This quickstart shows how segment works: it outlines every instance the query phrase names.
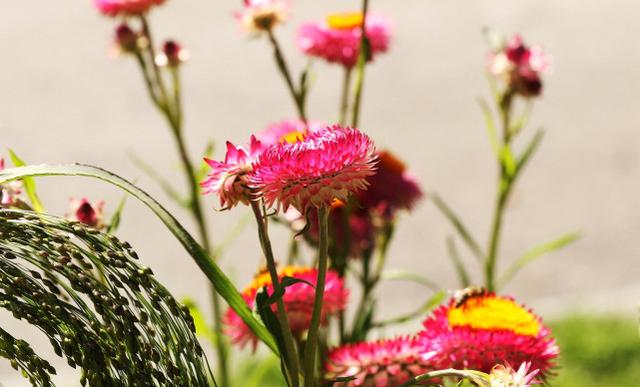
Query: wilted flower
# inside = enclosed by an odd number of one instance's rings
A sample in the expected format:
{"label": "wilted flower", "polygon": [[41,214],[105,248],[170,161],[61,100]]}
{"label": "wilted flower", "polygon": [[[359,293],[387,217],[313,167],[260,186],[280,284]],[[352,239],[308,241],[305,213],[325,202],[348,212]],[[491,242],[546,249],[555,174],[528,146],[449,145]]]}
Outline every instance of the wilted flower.
{"label": "wilted flower", "polygon": [[559,350],[547,327],[543,325],[541,319],[509,297],[500,296],[487,292],[480,292],[465,297],[461,300],[451,300],[448,304],[437,309],[423,323],[424,329],[420,334],[430,354],[429,363],[434,369],[454,368],[459,369],[472,369],[488,373],[495,365],[505,363],[518,364],[529,362],[534,369],[539,369],[543,380],[554,366],[553,360],[559,355]]}
{"label": "wilted flower", "polygon": [[[23,186],[21,181],[17,180],[0,185],[0,206],[11,206],[15,204],[17,200],[17,196],[21,194]],[[0,171],[5,170],[5,161],[3,157],[0,157]]]}
{"label": "wilted flower", "polygon": [[78,221],[92,227],[99,229],[104,227],[103,220],[103,213],[104,201],[99,201],[92,204],[88,199],[84,198],[79,200],[72,198],[70,201],[70,211],[66,216],[68,219]]}
{"label": "wilted flower", "polygon": [[288,16],[289,10],[289,5],[287,1],[283,0],[244,0],[244,9],[240,12],[236,13],[236,17],[242,29],[246,31],[256,33],[270,30],[277,25],[283,23]]}
{"label": "wilted flower", "polygon": [[[315,288],[306,283],[300,282],[286,287],[283,297],[283,301],[292,332],[296,335],[300,335],[309,328],[314,304]],[[324,300],[321,313],[321,324],[326,324],[328,319],[344,309],[348,299],[348,292],[344,287],[343,282],[334,271],[330,270],[326,273]],[[232,309],[228,309],[225,318],[226,332],[231,338],[232,342],[243,347],[250,341],[255,350],[258,340],[251,330]],[[258,291],[266,287],[268,295],[273,294],[274,288],[269,273],[259,273],[252,282],[241,294],[251,309],[255,306],[255,298]],[[288,266],[279,271],[279,281],[286,277],[290,277],[303,280],[315,286],[317,279],[317,269],[304,267]],[[275,313],[277,304],[273,303],[272,307]]]}
{"label": "wilted flower", "polygon": [[259,141],[252,135],[248,151],[242,147],[237,147],[233,144],[227,141],[227,151],[224,162],[220,162],[206,158],[205,161],[212,169],[206,180],[201,183],[204,194],[213,193],[218,195],[220,199],[220,205],[224,208],[231,208],[237,205],[238,203],[249,204],[251,194],[249,187],[248,175],[253,169],[252,164],[264,149],[260,141]]}
{"label": "wilted flower", "polygon": [[531,363],[525,362],[520,365],[519,369],[516,372],[509,364],[505,365],[495,365],[489,376],[490,387],[529,387],[535,384],[540,384],[533,379],[538,374],[539,370],[535,370],[529,373]]}
{"label": "wilted flower", "polygon": [[[329,15],[325,23],[307,23],[302,25],[298,32],[297,45],[305,54],[322,58],[331,63],[338,63],[349,68],[354,66],[357,62],[360,50],[361,40],[361,29],[364,17],[361,12]],[[391,37],[391,29],[389,21],[381,15],[369,13],[366,19],[366,34],[370,44],[370,50],[368,60],[373,60],[376,55],[387,51]]]}
{"label": "wilted flower", "polygon": [[285,211],[291,206],[304,214],[309,207],[329,206],[334,199],[345,200],[351,194],[367,187],[366,178],[373,174],[375,161],[373,142],[369,137],[356,129],[334,125],[308,134],[300,141],[293,143],[280,143],[266,149],[253,166],[254,170],[251,176],[252,186],[259,191],[269,206],[276,205]]}
{"label": "wilted flower", "polygon": [[542,83],[541,74],[547,71],[549,68],[550,59],[539,46],[527,46],[519,35],[515,35],[502,47],[497,51],[492,53],[490,57],[489,69],[490,73],[503,79],[511,90],[524,96],[529,97],[539,95],[542,90]]}
{"label": "wilted flower", "polygon": [[163,43],[162,50],[157,56],[156,59],[156,63],[158,66],[177,67],[188,60],[190,55],[188,51],[181,46],[180,44],[173,40],[168,40]]}
{"label": "wilted flower", "polygon": [[100,12],[108,16],[131,15],[143,14],[144,13],[154,6],[163,4],[166,0],[93,0],[96,6]]}
{"label": "wilted flower", "polygon": [[389,151],[384,150],[376,153],[378,160],[377,168],[375,174],[368,178],[369,187],[366,191],[362,191],[357,194],[357,198],[359,206],[386,218],[392,218],[395,213],[399,210],[411,210],[420,199],[422,198],[423,194],[415,178],[407,169],[404,163]]}
{"label": "wilted flower", "polygon": [[325,366],[325,377],[328,382],[338,377],[356,377],[352,381],[338,382],[334,386],[347,387],[361,386],[366,387],[378,387],[397,386],[420,374],[427,372],[424,346],[421,340],[411,337],[400,337],[389,339],[345,345],[329,352]]}

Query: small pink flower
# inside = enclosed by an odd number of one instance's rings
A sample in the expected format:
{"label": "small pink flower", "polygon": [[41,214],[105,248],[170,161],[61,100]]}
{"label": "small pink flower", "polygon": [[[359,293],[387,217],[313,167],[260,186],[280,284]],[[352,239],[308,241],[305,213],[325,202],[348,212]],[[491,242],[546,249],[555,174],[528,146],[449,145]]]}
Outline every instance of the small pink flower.
{"label": "small pink flower", "polygon": [[453,299],[446,305],[439,307],[423,322],[424,330],[419,334],[430,354],[429,365],[434,369],[471,369],[489,373],[495,365],[508,362],[512,364],[530,363],[534,369],[539,370],[541,379],[545,379],[552,373],[559,350],[548,327],[543,324],[540,318],[511,298],[485,292],[465,297],[460,301]]}
{"label": "small pink flower", "polygon": [[180,44],[173,40],[166,40],[163,45],[161,52],[157,56],[155,61],[158,66],[175,68],[189,59],[190,55],[189,51],[183,48]]}
{"label": "small pink flower", "polygon": [[512,90],[526,97],[538,96],[541,93],[543,84],[542,83],[541,75],[549,70],[550,66],[550,59],[539,46],[527,46],[519,35],[515,35],[500,49],[490,55],[489,71],[495,76],[502,78]]}
{"label": "small pink flower", "polygon": [[253,166],[254,170],[251,177],[252,186],[262,195],[268,205],[280,207],[285,211],[291,206],[303,214],[311,206],[318,207],[329,206],[335,198],[345,201],[350,194],[366,188],[366,178],[374,173],[374,165],[376,161],[373,142],[369,137],[356,129],[334,125],[306,135],[303,140],[295,143],[280,143],[266,149]]}
{"label": "small pink flower", "polygon": [[398,338],[359,343],[346,345],[332,350],[328,355],[325,367],[325,380],[330,381],[338,377],[348,377],[355,376],[354,380],[336,383],[335,387],[378,387],[397,386],[414,377],[431,370],[425,366],[426,360],[424,345],[419,339],[412,337],[398,337]]}
{"label": "small pink flower", "polygon": [[[0,185],[0,206],[11,206],[17,203],[17,196],[21,194],[23,187],[22,182],[18,180],[16,180]],[[5,170],[5,161],[3,157],[0,157],[0,171]]]}
{"label": "small pink flower", "polygon": [[113,17],[123,15],[136,15],[145,13],[154,6],[163,4],[166,0],[94,0],[94,3],[100,12],[105,15]]}
{"label": "small pink flower", "polygon": [[103,227],[103,213],[104,201],[99,201],[92,204],[90,201],[85,198],[79,200],[72,198],[70,201],[70,211],[66,216],[68,219],[78,221],[92,227],[99,229]]}
{"label": "small pink flower", "polygon": [[[361,29],[363,18],[361,13],[347,13],[330,15],[325,23],[306,23],[301,26],[298,33],[297,44],[300,50],[306,54],[324,59],[331,63],[338,63],[349,68],[354,66],[357,62],[360,50],[361,40]],[[368,14],[366,20],[366,33],[370,43],[370,54],[369,61],[373,60],[376,55],[388,51],[391,35],[391,29],[389,21],[381,15],[373,14]]]}
{"label": "small pink flower", "polygon": [[[296,335],[300,335],[309,328],[314,302],[315,288],[306,283],[296,283],[285,288],[283,300],[292,332]],[[348,300],[348,292],[345,288],[343,282],[334,271],[329,270],[326,275],[324,300],[321,315],[321,324],[326,325],[330,317],[334,316],[345,308]],[[225,318],[226,332],[231,338],[232,342],[242,347],[251,342],[254,351],[259,340],[250,329],[232,309],[228,309]],[[251,309],[255,307],[255,298],[258,291],[266,286],[269,295],[273,294],[274,289],[269,273],[259,273],[250,284],[241,294]],[[317,279],[317,269],[304,267],[288,266],[279,271],[279,279],[286,277],[298,278],[308,282],[315,286]],[[275,313],[277,305],[273,303],[272,308]]]}
{"label": "small pink flower", "polygon": [[252,135],[248,151],[242,147],[237,147],[233,144],[227,141],[227,151],[224,162],[220,162],[205,158],[205,162],[210,166],[212,170],[209,174],[207,179],[201,183],[204,194],[214,193],[218,195],[220,199],[220,205],[224,208],[231,208],[240,203],[248,205],[251,196],[248,178],[253,169],[252,164],[258,157],[264,149],[263,145]]}
{"label": "small pink flower", "polygon": [[500,364],[493,367],[489,376],[490,387],[530,387],[535,384],[541,384],[534,379],[540,370],[534,370],[530,372],[531,362],[523,362],[517,371],[512,368],[508,363],[505,365]]}
{"label": "small pink flower", "polygon": [[139,34],[131,29],[131,27],[126,23],[122,23],[116,28],[114,41],[116,50],[121,53],[132,53],[138,50],[138,46]]}
{"label": "small pink flower", "polygon": [[384,150],[376,153],[379,161],[377,167],[376,173],[368,178],[369,187],[366,191],[362,191],[357,194],[357,199],[360,206],[378,215],[388,219],[392,219],[398,210],[411,210],[415,205],[423,196],[422,191],[415,178],[407,169],[404,163],[389,151]]}
{"label": "small pink flower", "polygon": [[288,1],[282,0],[244,0],[244,9],[236,14],[235,16],[241,28],[247,32],[256,33],[262,32],[270,30],[277,25],[282,23],[287,19],[289,12],[289,5]]}

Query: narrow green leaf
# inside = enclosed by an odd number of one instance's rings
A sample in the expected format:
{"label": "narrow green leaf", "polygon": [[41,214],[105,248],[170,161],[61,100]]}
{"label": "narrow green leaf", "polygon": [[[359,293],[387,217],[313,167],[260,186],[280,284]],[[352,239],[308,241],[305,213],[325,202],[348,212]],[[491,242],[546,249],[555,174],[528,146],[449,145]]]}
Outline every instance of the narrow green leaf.
{"label": "narrow green leaf", "polygon": [[141,189],[122,178],[106,170],[96,167],[78,164],[70,164],[68,165],[41,165],[7,169],[0,172],[0,184],[14,180],[38,176],[78,176],[95,178],[112,184],[131,194],[151,209],[179,241],[191,256],[202,271],[215,287],[216,291],[224,298],[229,305],[253,331],[259,339],[266,343],[277,354],[277,348],[273,338],[266,329],[254,316],[239,292],[226,275],[215,263],[207,253],[175,218],[153,198]]}
{"label": "narrow green leaf", "polygon": [[431,197],[434,203],[452,224],[454,228],[460,235],[469,248],[478,259],[483,259],[484,255],[480,247],[460,219],[438,194],[432,192]]}
{"label": "narrow green leaf", "polygon": [[327,382],[325,386],[328,387],[332,387],[337,383],[344,382],[348,382],[356,379],[356,376],[347,376],[345,377],[337,377]]}
{"label": "narrow green leaf", "polygon": [[[37,194],[36,189],[36,185],[34,179],[27,177],[22,180],[25,190],[33,208],[36,212],[41,213],[44,211],[44,207]],[[20,158],[17,155],[12,149],[8,149],[9,154],[12,161],[15,167],[21,167],[26,166],[26,163]]]}
{"label": "narrow green leaf", "polygon": [[500,152],[500,157],[501,163],[507,175],[510,179],[515,175],[517,168],[517,164],[514,156],[509,146],[505,144],[502,148]]}
{"label": "narrow green leaf", "polygon": [[518,271],[528,264],[540,257],[551,252],[558,250],[572,243],[581,237],[580,232],[571,232],[549,242],[537,246],[528,251],[515,261],[505,272],[500,279],[499,283],[501,287],[508,283]]}
{"label": "narrow green leaf", "polygon": [[483,97],[478,98],[478,102],[482,110],[484,116],[487,132],[488,137],[493,151],[495,156],[499,158],[500,152],[500,145],[495,124],[490,107]]}
{"label": "narrow green leaf", "polygon": [[529,119],[531,112],[532,108],[532,104],[530,100],[527,100],[524,111],[518,118],[511,126],[509,130],[512,137],[517,135],[527,123]]}
{"label": "narrow green leaf", "polygon": [[[125,204],[127,199],[129,195],[125,193],[120,201],[118,206],[116,210],[112,216],[107,229],[107,233],[112,234],[116,232],[119,227],[121,219],[121,215],[124,209]],[[134,180],[134,184],[136,183]]]}
{"label": "narrow green leaf", "polygon": [[[204,179],[207,173],[210,168],[208,164],[203,160],[201,161],[200,167],[196,173],[196,181],[199,183]],[[215,149],[215,143],[213,140],[209,140],[206,145],[203,155],[207,158],[211,158]]]}
{"label": "narrow green leaf", "polygon": [[248,214],[243,215],[231,229],[217,245],[213,255],[216,259],[218,263],[222,256],[229,246],[235,241],[242,231],[247,225],[252,218],[251,214],[247,213]]}
{"label": "narrow green leaf", "polygon": [[284,296],[286,288],[295,284],[299,283],[303,283],[310,286],[315,290],[315,286],[310,282],[306,280],[298,278],[286,276],[282,278],[279,289],[274,289],[274,293],[270,295],[266,301],[267,305],[271,305],[278,301],[278,299]]}
{"label": "narrow green leaf", "polygon": [[413,282],[424,286],[434,291],[439,291],[440,287],[435,283],[427,278],[417,273],[403,270],[386,270],[380,275],[380,280],[394,281],[395,280],[404,280]]}
{"label": "narrow green leaf", "polygon": [[516,173],[514,177],[521,172],[533,155],[537,149],[541,142],[544,136],[544,129],[539,129],[535,134],[530,142],[518,160],[517,164]]}
{"label": "narrow green leaf", "polygon": [[465,267],[457,250],[453,236],[447,236],[447,249],[450,257],[453,263],[455,268],[462,288],[467,288],[470,284],[470,279],[467,271]]}

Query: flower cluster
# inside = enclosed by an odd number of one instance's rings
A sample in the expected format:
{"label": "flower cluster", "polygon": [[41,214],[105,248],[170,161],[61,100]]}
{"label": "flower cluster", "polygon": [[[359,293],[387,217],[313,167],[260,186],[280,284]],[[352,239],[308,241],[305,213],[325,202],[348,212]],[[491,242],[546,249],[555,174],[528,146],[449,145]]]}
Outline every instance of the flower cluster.
{"label": "flower cluster", "polygon": [[[340,347],[331,352],[325,365],[327,381],[339,376],[356,376],[354,380],[344,386],[373,386],[396,385],[406,381],[417,374],[442,369],[469,369],[490,373],[491,386],[528,386],[536,375],[545,380],[551,373],[559,351],[547,327],[543,325],[541,319],[510,298],[483,291],[459,299],[454,297],[446,304],[435,310],[423,323],[424,329],[413,337],[362,343]],[[505,364],[522,364],[517,372],[507,366],[498,365]],[[527,373],[531,367],[535,371]]]}
{"label": "flower cluster", "polygon": [[[286,287],[283,297],[283,301],[292,332],[296,335],[300,335],[309,328],[314,301],[315,289],[307,283],[315,286],[318,272],[316,268],[288,266],[279,271],[279,281],[286,277],[290,277],[302,280],[309,283],[299,282]],[[323,307],[321,311],[321,323],[326,324],[330,317],[334,316],[345,308],[348,298],[348,292],[345,288],[342,280],[334,271],[328,271],[325,282],[325,289]],[[258,339],[233,310],[229,309],[225,317],[226,332],[234,343],[242,347],[251,342],[254,350],[257,344]],[[261,289],[266,288],[268,295],[273,294],[274,288],[269,273],[264,272],[257,275],[252,282],[241,294],[251,308],[255,307],[255,299],[257,292]],[[273,304],[271,308],[275,311],[277,305]]]}
{"label": "flower cluster", "polygon": [[515,35],[502,47],[498,51],[491,53],[490,58],[489,69],[490,73],[504,80],[510,91],[514,92],[526,97],[531,97],[539,95],[542,91],[542,83],[541,74],[548,70],[550,61],[549,58],[539,46],[527,46],[519,35]]}
{"label": "flower cluster", "polygon": [[[325,23],[306,23],[301,26],[298,33],[297,42],[299,49],[307,55],[321,58],[331,63],[337,63],[349,68],[353,67],[357,62],[360,51],[363,17],[362,13],[329,14]],[[376,55],[387,51],[391,38],[391,30],[389,21],[381,15],[369,13],[366,18],[365,28],[370,47],[368,61],[373,60]]]}
{"label": "flower cluster", "polygon": [[105,15],[113,17],[117,16],[138,15],[145,13],[155,6],[163,4],[166,0],[94,0],[94,2],[99,11]]}

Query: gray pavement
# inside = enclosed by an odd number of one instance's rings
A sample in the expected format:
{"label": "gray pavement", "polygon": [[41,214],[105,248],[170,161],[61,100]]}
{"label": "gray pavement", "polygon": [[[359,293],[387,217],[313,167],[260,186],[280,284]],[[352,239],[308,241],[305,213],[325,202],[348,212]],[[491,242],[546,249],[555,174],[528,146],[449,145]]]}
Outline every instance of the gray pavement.
{"label": "gray pavement", "polygon": [[[531,130],[541,125],[548,131],[543,144],[517,188],[507,216],[501,264],[528,248],[567,231],[582,230],[584,237],[575,245],[529,266],[506,290],[550,317],[576,309],[635,313],[638,300],[640,193],[640,46],[637,40],[640,3],[633,0],[595,1],[443,1],[374,1],[372,7],[395,20],[395,37],[390,54],[380,57],[367,73],[362,126],[382,146],[396,151],[408,164],[428,191],[436,190],[456,208],[482,241],[486,238],[492,208],[495,170],[476,98],[488,93],[482,72],[486,48],[480,33],[483,26],[492,26],[507,32],[521,32],[528,41],[541,43],[554,57],[553,74],[548,77],[544,97],[536,105]],[[3,55],[0,76],[0,147],[11,147],[31,163],[83,162],[101,166],[130,178],[140,178],[138,183],[174,211],[180,211],[130,161],[126,152],[134,152],[163,171],[179,187],[183,186],[169,132],[149,102],[133,60],[109,58],[108,48],[114,23],[93,11],[90,0],[40,1],[5,2],[0,18],[0,49]],[[192,152],[198,155],[208,139],[242,141],[266,124],[293,115],[293,107],[271,60],[271,53],[265,41],[248,39],[237,31],[231,15],[241,1],[170,1],[151,17],[156,37],[175,37],[191,50],[192,61],[183,68],[187,131]],[[143,206],[130,200],[119,235],[130,241],[161,281],[178,297],[191,296],[206,306],[207,294],[204,277],[161,223]],[[418,272],[451,289],[457,283],[446,256],[444,238],[453,231],[428,200],[401,221],[388,266]],[[49,211],[64,214],[70,195],[106,199],[108,212],[114,208],[122,193],[104,184],[84,179],[44,178],[38,182]],[[335,67],[317,63],[310,103],[311,118],[328,121],[335,120],[341,72]],[[296,23],[336,10],[355,9],[359,2],[327,1],[296,1],[294,18],[278,33],[295,70],[305,64],[292,45]],[[223,267],[244,287],[261,260],[253,227],[248,227],[224,256]],[[413,309],[427,294],[416,285],[393,282],[382,287],[381,312],[389,315]],[[0,313],[0,324],[47,353],[45,337],[15,322],[7,313]],[[230,213],[209,212],[215,241],[248,211],[240,208]],[[9,386],[22,385],[7,364],[0,362],[0,383]],[[287,234],[277,231],[276,251],[285,251]],[[65,365],[57,362],[63,385],[71,385]],[[191,227],[186,214],[175,212]],[[213,209],[213,197],[206,202]]]}

